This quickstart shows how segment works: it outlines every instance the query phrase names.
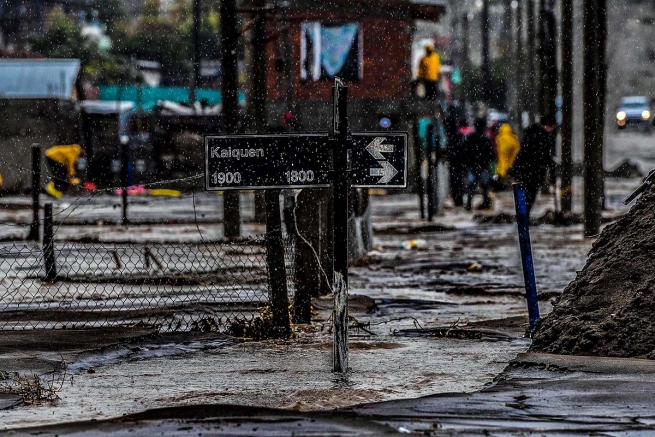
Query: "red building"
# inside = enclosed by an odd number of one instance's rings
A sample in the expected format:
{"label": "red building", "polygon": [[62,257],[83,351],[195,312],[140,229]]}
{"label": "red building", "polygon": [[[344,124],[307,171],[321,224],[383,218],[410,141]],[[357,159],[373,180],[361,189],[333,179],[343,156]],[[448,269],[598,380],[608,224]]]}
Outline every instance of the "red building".
{"label": "red building", "polygon": [[[334,76],[342,77],[349,88],[349,116],[353,130],[380,130],[379,120],[385,116],[392,121],[391,130],[409,130],[416,115],[425,111],[425,106],[412,95],[412,44],[416,20],[439,21],[445,12],[445,2],[437,0],[289,0],[288,7],[275,11],[273,20],[268,20],[268,32],[278,36],[268,43],[267,90],[270,123],[277,124],[288,107],[292,109],[302,130],[327,130],[331,113],[331,90]],[[285,60],[285,37],[292,53]],[[285,74],[290,71],[290,78]],[[288,28],[288,36],[284,35]]]}

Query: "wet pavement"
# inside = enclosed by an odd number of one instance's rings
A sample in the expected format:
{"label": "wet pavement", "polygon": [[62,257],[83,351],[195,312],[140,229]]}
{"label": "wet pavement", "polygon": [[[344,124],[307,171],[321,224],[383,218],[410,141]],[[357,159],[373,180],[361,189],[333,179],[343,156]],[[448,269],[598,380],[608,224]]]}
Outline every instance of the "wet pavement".
{"label": "wet pavement", "polygon": [[[474,435],[515,435],[537,430],[556,435],[577,435],[591,432],[620,435],[637,431],[648,434],[651,424],[648,394],[655,379],[649,363],[525,355],[530,340],[523,338],[527,322],[516,228],[511,224],[493,224],[495,215],[505,214],[511,218],[513,209],[512,193],[499,193],[493,211],[472,213],[448,209],[436,219],[440,227],[428,228],[419,218],[417,197],[405,195],[372,198],[376,231],[375,250],[351,270],[351,371],[345,378],[331,373],[330,298],[315,300],[315,324],[295,327],[295,338],[287,341],[236,342],[226,337],[197,338],[132,335],[66,352],[58,340],[43,340],[42,347],[23,351],[0,345],[0,370],[45,373],[56,368],[60,349],[71,371],[56,404],[22,405],[0,412],[0,429],[17,430],[24,427],[90,420],[95,421],[37,429],[21,429],[18,434],[94,433],[100,429],[109,435],[195,434],[248,435],[375,435],[404,433]],[[582,267],[593,240],[582,239],[582,225],[566,227],[543,225],[531,230],[542,314],[549,312],[551,299],[560,293]],[[163,235],[183,241],[200,241],[199,232],[220,239],[221,229],[212,223],[122,228],[114,226],[80,226],[95,220],[96,209],[117,208],[99,203],[87,210],[80,209],[80,222],[60,229],[61,239],[88,234],[109,239],[134,239],[134,229],[143,230],[138,238],[158,240]],[[640,180],[607,180],[608,220],[626,211],[619,202]],[[211,220],[217,196],[175,199],[182,221],[194,218],[187,205],[194,200]],[[533,215],[540,216],[553,207],[552,197],[541,196]],[[154,220],[161,209],[143,206],[143,215]],[[401,247],[410,239],[421,240],[416,250],[406,250]],[[0,397],[0,407],[17,403],[16,397]],[[574,192],[579,212],[582,194],[579,183]],[[259,233],[260,225],[246,224],[246,233]],[[6,226],[0,232],[23,232],[24,227]],[[17,222],[20,217],[2,214],[0,220]],[[492,217],[485,224],[476,214]],[[42,332],[27,333],[37,340]],[[169,409],[138,413],[155,408]],[[124,419],[102,421],[116,416]]]}
{"label": "wet pavement", "polygon": [[6,435],[106,435],[110,436],[171,435],[225,435],[229,436],[256,435],[276,436],[329,435],[339,436],[396,435],[470,436],[475,435],[498,436],[546,435],[553,436],[655,436],[655,417],[652,393],[655,388],[655,362],[647,360],[529,354],[520,354],[489,386],[475,393],[448,393],[414,399],[362,405],[347,409],[324,412],[302,412],[222,405],[208,405],[160,409],[104,421],[91,421],[43,427],[34,427],[11,431]]}
{"label": "wet pavement", "polygon": [[[76,374],[61,389],[59,403],[17,407],[3,412],[1,422],[4,428],[116,417],[162,407],[182,407],[199,404],[227,404],[298,411],[324,411],[367,403],[405,399],[444,393],[470,393],[483,389],[519,354],[527,350],[530,341],[522,337],[528,323],[515,225],[480,224],[470,212],[451,210],[438,218],[439,227],[431,228],[418,218],[417,197],[404,195],[372,198],[374,222],[378,232],[375,250],[351,269],[351,371],[346,379],[331,373],[330,297],[314,301],[316,312],[312,327],[296,327],[296,338],[286,341],[238,342],[195,341],[201,346],[189,348],[183,344],[193,339],[167,341],[178,353],[157,355],[162,347],[146,342],[94,347],[65,358]],[[582,266],[591,242],[583,239],[581,226],[561,228],[546,225],[533,228],[533,244],[543,314],[549,311],[549,301],[560,292]],[[512,213],[512,193],[501,193],[496,199],[496,210],[485,214]],[[52,341],[48,356],[44,350],[28,356],[58,360],[56,341]],[[401,247],[410,239],[422,239],[419,249],[406,250]],[[550,199],[542,198],[535,214],[542,214],[550,205]],[[406,229],[401,234],[390,229],[400,224]],[[608,214],[621,214],[620,209]]]}

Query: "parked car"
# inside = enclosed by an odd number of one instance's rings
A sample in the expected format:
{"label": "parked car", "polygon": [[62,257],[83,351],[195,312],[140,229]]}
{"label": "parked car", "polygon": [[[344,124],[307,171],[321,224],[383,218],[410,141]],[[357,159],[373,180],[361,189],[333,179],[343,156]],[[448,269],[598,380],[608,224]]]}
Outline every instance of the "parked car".
{"label": "parked car", "polygon": [[630,126],[634,126],[647,131],[651,131],[651,111],[649,98],[644,96],[632,96],[628,97],[624,97],[617,111],[616,118],[617,128],[620,130],[625,129]]}

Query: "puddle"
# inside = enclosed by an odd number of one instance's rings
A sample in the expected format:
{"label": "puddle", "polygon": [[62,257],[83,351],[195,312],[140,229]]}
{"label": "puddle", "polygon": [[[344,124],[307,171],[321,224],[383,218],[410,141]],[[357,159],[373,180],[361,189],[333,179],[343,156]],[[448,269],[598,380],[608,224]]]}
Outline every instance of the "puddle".
{"label": "puddle", "polygon": [[224,337],[203,341],[188,341],[183,343],[175,342],[167,342],[165,336],[159,342],[138,344],[127,346],[114,346],[95,351],[85,352],[75,357],[75,361],[67,364],[67,373],[74,375],[88,372],[88,370],[127,362],[152,360],[158,358],[174,357],[193,354],[203,351],[216,349],[232,345],[237,341],[231,338]]}
{"label": "puddle", "polygon": [[[30,424],[34,425],[86,419],[98,419],[119,416],[152,408],[209,403],[214,403],[311,410],[323,410],[371,402],[422,396],[446,392],[470,392],[485,387],[518,353],[527,350],[527,344],[520,342],[477,342],[446,339],[394,338],[388,335],[379,335],[372,341],[356,340],[350,356],[351,371],[346,375],[336,375],[331,372],[331,348],[317,348],[295,343],[282,344],[271,342],[237,344],[193,353],[163,344],[159,349],[138,352],[127,360],[118,352],[91,356],[77,364],[73,386],[67,383],[60,394],[61,400],[58,405],[23,407],[3,412],[3,424],[8,427]],[[86,373],[85,367],[98,364],[93,374]],[[330,344],[328,335],[323,335],[323,344]],[[149,356],[146,362],[135,357]]]}

